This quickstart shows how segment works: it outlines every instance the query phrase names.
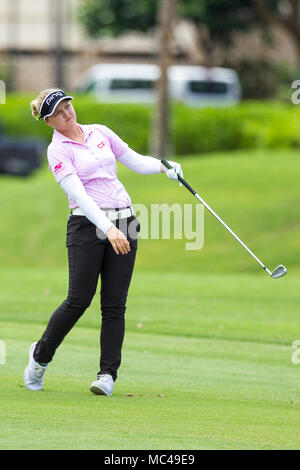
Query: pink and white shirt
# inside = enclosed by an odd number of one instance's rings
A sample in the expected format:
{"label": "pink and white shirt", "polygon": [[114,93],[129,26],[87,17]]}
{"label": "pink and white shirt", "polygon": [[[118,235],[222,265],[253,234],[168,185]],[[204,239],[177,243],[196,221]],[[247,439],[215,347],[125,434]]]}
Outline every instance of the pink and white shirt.
{"label": "pink and white shirt", "polygon": [[[119,159],[128,149],[128,145],[110,129],[103,125],[94,124],[92,125],[80,125],[84,133],[84,144],[71,140],[60,133],[56,130],[54,130],[52,141],[48,147],[47,157],[50,171],[54,174],[55,180],[59,183],[67,176],[73,174],[77,174],[83,184],[87,194],[93,199],[100,208],[117,208],[131,206],[131,200],[122,183],[118,180],[117,176],[116,159]],[[77,207],[77,204],[67,194],[70,209]]]}

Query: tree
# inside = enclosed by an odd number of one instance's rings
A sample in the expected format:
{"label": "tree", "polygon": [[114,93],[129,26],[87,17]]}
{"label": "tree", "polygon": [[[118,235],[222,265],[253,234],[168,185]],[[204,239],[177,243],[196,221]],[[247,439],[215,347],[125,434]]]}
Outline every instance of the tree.
{"label": "tree", "polygon": [[[152,151],[161,158],[167,156],[169,145],[169,114],[167,80],[167,69],[171,62],[170,45],[171,34],[173,27],[176,7],[178,0],[85,0],[78,11],[80,20],[91,37],[117,36],[126,31],[131,30],[147,31],[158,26],[160,42],[159,54],[159,63],[161,70],[161,76],[158,82],[158,97],[154,125],[154,143]],[[238,29],[245,29],[252,18],[249,7],[250,0],[233,0],[229,1],[219,0],[190,0],[186,2],[179,2],[178,9],[180,16],[188,19],[196,25],[198,33],[198,45],[205,45],[206,58],[205,62],[207,66],[212,65],[211,57],[214,43],[218,41],[222,42],[229,41],[233,32]]]}
{"label": "tree", "polygon": [[158,27],[159,43],[158,60],[161,72],[157,85],[157,101],[156,110],[154,118],[154,136],[152,148],[153,153],[162,159],[168,156],[170,132],[169,125],[169,108],[168,85],[168,69],[171,60],[170,45],[173,27],[176,14],[176,8],[178,0],[155,0],[151,3],[146,0],[104,0],[97,2],[94,0],[88,0],[82,7],[79,13],[82,21],[91,36],[118,35],[128,29],[136,29],[146,31],[155,25]]}
{"label": "tree", "polygon": [[139,30],[145,32],[156,25],[156,13],[159,0],[83,0],[78,9],[78,17],[91,37],[117,36],[128,30]]}
{"label": "tree", "polygon": [[[266,32],[266,25],[279,24],[288,32],[295,42],[300,59],[300,0],[184,0],[178,3],[177,13],[179,18],[184,18],[193,23],[197,32],[197,41],[196,48],[204,50],[205,58],[200,63],[209,67],[214,65],[213,49],[218,44],[225,48],[232,45],[234,34],[239,31],[248,32],[251,28],[259,26]],[[146,32],[157,27],[157,15],[158,7],[168,0],[83,0],[79,13],[80,20],[91,37],[116,36],[127,31],[134,30]],[[160,104],[161,120],[164,113],[165,119],[160,121],[160,126],[156,123],[157,132],[164,126],[166,136],[168,127],[166,117],[167,101],[166,85],[160,87]],[[166,151],[160,134],[160,143],[157,142],[156,148],[160,148],[159,154],[163,155]],[[195,64],[199,62],[199,55],[190,54]]]}
{"label": "tree", "polygon": [[278,1],[276,2],[268,0],[253,0],[253,4],[259,16],[267,23],[271,25],[276,24],[280,26],[288,32],[294,43],[297,51],[298,59],[298,64],[300,64],[300,0],[292,0]]}
{"label": "tree", "polygon": [[154,154],[159,156],[161,159],[167,157],[169,150],[170,135],[169,120],[170,112],[169,107],[168,84],[168,68],[171,62],[171,53],[170,48],[174,23],[176,16],[177,0],[162,0],[158,6],[157,17],[157,22],[159,33],[159,55],[158,60],[161,73],[157,85],[157,89],[158,95],[155,118],[154,119],[154,135],[155,135],[153,148],[151,149]]}
{"label": "tree", "polygon": [[[204,49],[206,65],[210,65],[212,61],[212,55],[213,45],[218,43],[224,46],[231,44],[233,34],[237,31],[247,31],[253,26],[262,23],[262,18],[257,13],[252,0],[190,0],[179,2],[177,12],[179,17],[189,20],[196,27],[198,39],[198,47]],[[156,27],[156,10],[162,0],[84,0],[79,10],[79,18],[87,31],[92,37],[115,36],[130,30],[148,31]],[[277,5],[280,0],[270,0],[270,5]]]}

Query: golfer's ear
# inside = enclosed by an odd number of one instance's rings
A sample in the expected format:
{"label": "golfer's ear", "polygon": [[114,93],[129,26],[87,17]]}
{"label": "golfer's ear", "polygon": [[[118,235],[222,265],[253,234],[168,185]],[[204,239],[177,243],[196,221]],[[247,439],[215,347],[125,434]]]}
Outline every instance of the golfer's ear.
{"label": "golfer's ear", "polygon": [[47,116],[46,119],[44,121],[47,125],[51,127],[51,124],[50,124]]}

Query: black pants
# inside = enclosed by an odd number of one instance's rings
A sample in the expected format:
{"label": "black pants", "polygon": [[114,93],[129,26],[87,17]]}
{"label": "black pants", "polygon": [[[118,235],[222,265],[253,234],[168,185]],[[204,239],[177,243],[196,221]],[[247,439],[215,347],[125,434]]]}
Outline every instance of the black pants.
{"label": "black pants", "polygon": [[67,240],[69,267],[69,283],[68,296],[54,312],[42,337],[35,347],[34,358],[37,362],[46,363],[51,361],[57,348],[90,304],[96,291],[99,275],[101,279],[101,305],[102,321],[100,339],[101,352],[100,359],[100,373],[110,373],[115,381],[121,361],[121,351],[125,329],[125,313],[127,296],[135,261],[137,246],[137,239],[140,228],[139,221],[134,216],[116,221],[115,225],[125,234],[130,244],[131,250],[126,255],[116,254],[107,238],[97,236],[96,227],[84,216],[70,215],[67,226]]}

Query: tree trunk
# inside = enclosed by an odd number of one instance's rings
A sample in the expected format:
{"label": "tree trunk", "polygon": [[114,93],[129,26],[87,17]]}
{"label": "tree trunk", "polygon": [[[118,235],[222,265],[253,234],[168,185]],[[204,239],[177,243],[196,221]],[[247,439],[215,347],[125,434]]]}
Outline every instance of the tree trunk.
{"label": "tree trunk", "polygon": [[52,0],[50,3],[50,7],[53,11],[54,29],[53,27],[54,36],[53,34],[54,44],[53,54],[54,62],[54,78],[55,86],[63,89],[65,84],[64,81],[64,68],[63,63],[64,63],[63,40],[63,23],[64,9],[63,11],[64,4],[64,0],[55,0],[55,2]]}
{"label": "tree trunk", "polygon": [[151,152],[161,159],[167,157],[169,152],[170,140],[170,112],[169,105],[168,82],[168,68],[171,63],[171,52],[170,48],[173,26],[176,15],[176,11],[178,0],[161,0],[159,3],[157,15],[157,21],[159,28],[159,57],[158,61],[160,68],[161,74],[157,84],[157,100],[154,121],[154,137]]}
{"label": "tree trunk", "polygon": [[261,18],[270,24],[276,24],[282,27],[290,36],[295,44],[295,48],[297,52],[297,56],[298,68],[300,67],[300,4],[299,0],[286,0],[290,7],[290,12],[288,15],[284,15],[278,11],[273,10],[262,0],[253,0],[256,9]]}

